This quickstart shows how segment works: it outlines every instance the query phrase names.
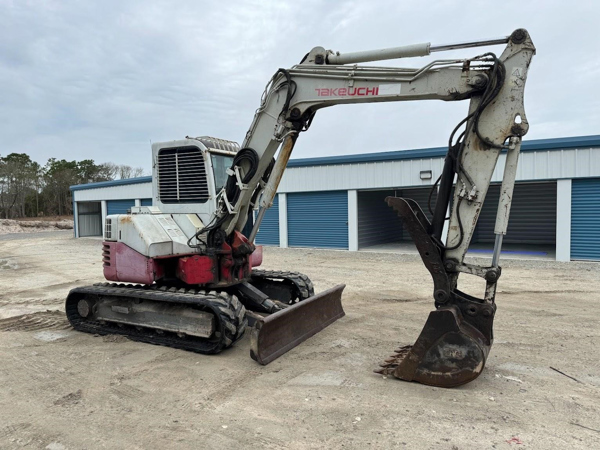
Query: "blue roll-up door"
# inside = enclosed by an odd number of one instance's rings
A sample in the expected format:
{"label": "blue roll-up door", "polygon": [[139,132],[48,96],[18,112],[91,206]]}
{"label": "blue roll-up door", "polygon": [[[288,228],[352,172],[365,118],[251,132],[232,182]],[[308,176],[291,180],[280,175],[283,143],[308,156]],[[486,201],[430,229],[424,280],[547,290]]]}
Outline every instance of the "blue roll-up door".
{"label": "blue roll-up door", "polygon": [[107,201],[107,215],[118,214],[126,214],[131,207],[135,206],[135,199],[128,199],[126,200],[111,200]]}
{"label": "blue roll-up door", "polygon": [[272,207],[268,209],[262,221],[256,237],[257,244],[278,246],[280,245],[279,228],[279,214],[278,195],[276,195],[273,201]]}
{"label": "blue roll-up door", "polygon": [[347,191],[332,191],[329,192],[295,193],[287,195],[288,205],[288,242],[290,247],[315,247],[348,249],[348,196]]}
{"label": "blue roll-up door", "polygon": [[600,260],[600,178],[572,180],[571,231],[571,259],[578,260]]}
{"label": "blue roll-up door", "polygon": [[152,206],[153,204],[153,200],[152,198],[148,198],[146,199],[141,199],[141,206]]}

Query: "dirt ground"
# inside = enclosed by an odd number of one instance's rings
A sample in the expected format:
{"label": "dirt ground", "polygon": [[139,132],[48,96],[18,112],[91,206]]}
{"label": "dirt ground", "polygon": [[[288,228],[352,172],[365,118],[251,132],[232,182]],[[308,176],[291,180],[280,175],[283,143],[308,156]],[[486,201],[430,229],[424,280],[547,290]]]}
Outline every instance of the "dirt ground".
{"label": "dirt ground", "polygon": [[46,216],[48,217],[22,218],[14,220],[12,219],[0,219],[0,236],[5,236],[6,234],[23,233],[36,232],[51,231],[73,229],[73,216]]}
{"label": "dirt ground", "polygon": [[[484,373],[476,381],[457,389],[439,389],[380,377],[371,371],[399,345],[414,342],[432,307],[430,277],[415,255],[267,248],[264,267],[300,270],[313,278],[317,292],[341,282],[348,284],[344,296],[345,317],[265,368],[250,360],[248,336],[220,356],[207,356],[134,342],[118,337],[96,337],[70,330],[62,312],[64,298],[70,288],[103,280],[99,239],[72,239],[72,232],[14,235],[0,244],[0,449],[32,449],[267,448],[318,449],[322,448],[499,449],[600,449],[600,333],[598,308],[600,264],[506,261],[499,287],[494,344]],[[467,291],[482,285],[470,281]],[[30,314],[18,321],[13,316]]]}

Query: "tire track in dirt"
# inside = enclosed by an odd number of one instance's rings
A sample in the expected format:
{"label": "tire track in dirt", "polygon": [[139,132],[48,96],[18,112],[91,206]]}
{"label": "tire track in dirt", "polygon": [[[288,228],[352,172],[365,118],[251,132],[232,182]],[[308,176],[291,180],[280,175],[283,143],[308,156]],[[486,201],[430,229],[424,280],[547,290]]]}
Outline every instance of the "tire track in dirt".
{"label": "tire track in dirt", "polygon": [[23,422],[22,423],[18,423],[6,426],[0,429],[0,439],[7,438],[16,434],[31,427],[31,423]]}
{"label": "tire track in dirt", "polygon": [[60,311],[46,311],[16,316],[0,320],[0,332],[19,331],[34,331],[51,329],[54,330],[63,330],[70,329],[71,326],[68,322],[64,313]]}
{"label": "tire track in dirt", "polygon": [[[33,298],[43,296],[47,294],[49,290],[58,290],[66,288],[79,286],[88,280],[80,279],[76,279],[76,280],[52,284],[45,285],[40,287],[14,291],[4,294],[0,294],[0,299],[4,300],[8,297],[22,297],[26,295]],[[22,300],[13,303],[24,303],[29,301]]]}

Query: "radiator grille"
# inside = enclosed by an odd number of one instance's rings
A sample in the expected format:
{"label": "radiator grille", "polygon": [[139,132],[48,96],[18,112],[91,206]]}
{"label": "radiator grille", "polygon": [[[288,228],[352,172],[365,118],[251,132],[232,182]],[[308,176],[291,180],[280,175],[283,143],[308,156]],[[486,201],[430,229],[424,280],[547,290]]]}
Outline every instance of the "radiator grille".
{"label": "radiator grille", "polygon": [[107,218],[105,221],[105,239],[110,240],[112,240],[112,222],[110,218]]}
{"label": "radiator grille", "polygon": [[208,185],[203,154],[197,147],[185,147],[181,148],[161,149],[158,155],[158,180],[159,198],[162,203],[202,203],[207,201],[209,197]]}

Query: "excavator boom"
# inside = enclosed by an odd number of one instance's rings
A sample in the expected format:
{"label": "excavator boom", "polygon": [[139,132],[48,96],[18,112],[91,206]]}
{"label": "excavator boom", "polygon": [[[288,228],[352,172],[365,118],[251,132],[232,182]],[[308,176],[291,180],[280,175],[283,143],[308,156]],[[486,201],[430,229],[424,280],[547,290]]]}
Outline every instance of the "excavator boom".
{"label": "excavator boom", "polygon": [[[434,309],[414,346],[400,348],[379,371],[404,380],[449,387],[469,382],[481,373],[492,344],[496,285],[501,273],[499,258],[502,240],[506,232],[521,140],[529,129],[523,102],[525,81],[535,49],[527,31],[520,28],[505,38],[446,45],[419,44],[380,50],[342,54],[315,46],[296,67],[278,70],[269,81],[242,144],[206,137],[153,144],[153,207],[133,207],[130,214],[108,216],[103,247],[104,272],[106,280],[139,285],[108,283],[71,290],[66,303],[67,316],[76,329],[93,333],[119,333],[141,341],[206,353],[217,353],[239,341],[251,322],[251,358],[265,365],[343,316],[341,301],[343,284],[315,296],[311,280],[301,273],[256,270],[262,261],[262,250],[253,243],[266,210],[270,207],[300,132],[308,130],[319,109],[345,104],[429,100],[469,101],[468,113],[451,134],[444,169],[432,189],[439,189],[431,223],[413,199],[387,198],[388,205],[398,212],[433,279]],[[484,267],[465,263],[465,256],[501,152],[507,153],[495,231],[496,241],[491,267]],[[432,52],[503,44],[507,45],[500,57],[490,52],[466,59],[439,59],[417,69],[358,65],[367,62],[428,55]],[[480,276],[487,283],[483,295],[471,295],[459,290],[459,274]],[[247,223],[257,209],[256,220]],[[447,212],[450,216],[445,234]]]}
{"label": "excavator boom", "polygon": [[[261,206],[249,239],[253,242],[265,212],[271,204],[299,133],[308,129],[319,109],[340,104],[425,100],[470,101],[469,112],[452,133],[443,171],[434,187],[439,190],[431,224],[416,201],[400,198],[387,198],[388,205],[397,211],[414,242],[434,282],[433,298],[435,307],[414,346],[402,348],[383,364],[379,372],[405,380],[446,387],[460,385],[475,379],[482,371],[493,341],[492,326],[496,309],[495,298],[496,284],[502,272],[498,264],[503,236],[506,232],[521,140],[529,128],[524,108],[524,89],[529,67],[535,48],[526,30],[518,29],[506,38],[442,46],[423,44],[366,52],[339,54],[316,47],[296,66],[288,70],[279,69],[270,81],[240,151],[258,154],[258,164],[252,178],[230,190],[237,196],[233,200],[224,192],[224,200],[229,206],[220,226],[229,233],[244,226],[250,208]],[[495,231],[496,240],[492,266],[483,267],[466,264],[464,260],[499,157],[504,150],[507,156]],[[429,52],[496,44],[507,44],[500,57],[488,52],[470,59],[433,61],[421,69],[406,69],[360,66],[355,63],[404,57],[425,56]],[[457,288],[460,273],[478,276],[486,281],[485,293],[479,297],[467,294]],[[292,310],[281,312],[270,325],[275,334],[285,328]],[[447,235],[442,237],[448,210],[451,211]],[[270,162],[279,148],[279,153],[274,164]],[[269,177],[263,177],[268,167]]]}

